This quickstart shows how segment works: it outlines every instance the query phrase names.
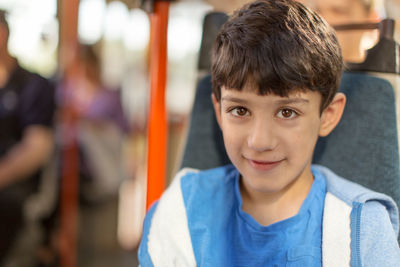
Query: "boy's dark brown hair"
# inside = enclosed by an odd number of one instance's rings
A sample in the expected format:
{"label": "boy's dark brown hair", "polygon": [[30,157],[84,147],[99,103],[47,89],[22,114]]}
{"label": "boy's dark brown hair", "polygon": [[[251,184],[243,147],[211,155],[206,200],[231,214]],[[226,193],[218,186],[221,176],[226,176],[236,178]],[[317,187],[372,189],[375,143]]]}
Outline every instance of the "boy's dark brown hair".
{"label": "boy's dark brown hair", "polygon": [[282,96],[287,96],[291,91],[306,90],[319,91],[322,96],[321,111],[327,107],[332,100],[338,88],[343,67],[343,61],[340,47],[333,29],[317,14],[294,0],[257,0],[246,5],[236,12],[232,16],[223,26],[215,41],[212,57],[212,78],[213,92],[218,101],[220,100],[221,89],[222,85],[229,89],[241,90],[246,86],[251,86],[258,89],[258,93],[262,95],[271,93]]}

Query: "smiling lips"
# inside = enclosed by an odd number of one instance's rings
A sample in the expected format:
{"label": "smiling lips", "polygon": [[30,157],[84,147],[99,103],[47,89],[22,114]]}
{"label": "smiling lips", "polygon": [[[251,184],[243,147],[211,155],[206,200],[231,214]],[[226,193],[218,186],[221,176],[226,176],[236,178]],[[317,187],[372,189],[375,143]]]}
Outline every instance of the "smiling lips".
{"label": "smiling lips", "polygon": [[282,162],[283,162],[283,159],[278,161],[259,161],[248,159],[247,159],[251,166],[256,169],[259,170],[263,171],[267,171],[272,169],[276,167]]}

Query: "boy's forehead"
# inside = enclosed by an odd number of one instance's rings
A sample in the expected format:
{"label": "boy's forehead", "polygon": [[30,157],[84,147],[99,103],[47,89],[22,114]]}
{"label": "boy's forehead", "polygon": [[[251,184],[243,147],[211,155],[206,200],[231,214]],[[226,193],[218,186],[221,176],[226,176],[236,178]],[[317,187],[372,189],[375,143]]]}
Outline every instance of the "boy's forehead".
{"label": "boy's forehead", "polygon": [[266,105],[264,104],[273,105],[286,105],[293,104],[312,107],[320,108],[322,99],[322,95],[318,91],[306,90],[296,90],[290,91],[288,95],[284,96],[279,95],[274,93],[262,94],[255,89],[251,90],[247,89],[245,90],[241,90],[221,87],[221,103],[230,103],[230,102],[246,104],[257,104]]}

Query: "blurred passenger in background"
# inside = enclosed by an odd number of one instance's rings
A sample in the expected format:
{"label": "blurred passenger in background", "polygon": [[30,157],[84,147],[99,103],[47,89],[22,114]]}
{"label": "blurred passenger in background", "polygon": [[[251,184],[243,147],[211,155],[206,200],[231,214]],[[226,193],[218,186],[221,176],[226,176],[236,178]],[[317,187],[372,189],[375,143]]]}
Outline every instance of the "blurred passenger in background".
{"label": "blurred passenger in background", "polygon": [[52,128],[55,105],[54,100],[54,87],[49,81],[22,68],[14,57],[9,54],[7,46],[9,35],[9,29],[6,19],[6,13],[0,10],[0,212],[1,216],[0,239],[0,266],[16,239],[18,232],[23,226],[23,212],[24,202],[28,196],[36,191],[42,166],[47,162],[53,150],[53,133]]}
{"label": "blurred passenger in background", "polygon": [[81,154],[81,193],[84,200],[91,202],[103,201],[110,197],[117,196],[120,184],[126,175],[125,173],[122,149],[122,144],[125,136],[129,131],[128,123],[123,110],[120,93],[120,89],[108,88],[103,85],[101,77],[101,66],[99,58],[93,46],[81,45],[78,54],[78,58],[79,66],[77,79],[74,85],[74,101],[80,120],[78,128],[78,141]]}
{"label": "blurred passenger in background", "polygon": [[384,1],[385,11],[386,15],[388,18],[399,19],[400,15],[400,0],[386,0]]}
{"label": "blurred passenger in background", "polygon": [[[384,10],[384,7],[375,6],[384,2],[374,1],[376,0],[298,0],[302,3],[318,12],[329,24],[333,26],[341,24],[376,22],[379,18],[377,14],[378,9]],[[377,33],[355,30],[357,31],[342,31],[336,32],[341,46],[344,60],[348,62],[362,62],[365,57],[365,50],[373,45],[377,40]],[[232,1],[228,0],[205,0],[213,6],[216,11],[221,11],[229,14],[242,5],[250,0],[236,0]],[[386,13],[393,15],[393,10],[399,10],[399,0],[386,0]]]}
{"label": "blurred passenger in background", "polygon": [[214,10],[219,12],[223,12],[229,15],[230,14],[237,9],[238,9],[244,5],[246,3],[251,1],[249,0],[206,0],[206,2],[213,6]]}
{"label": "blurred passenger in background", "polygon": [[[377,22],[378,21],[378,17],[374,0],[298,0],[302,3],[318,12],[331,26],[354,23]],[[377,40],[377,35],[370,32],[357,30],[355,31],[337,31],[337,36],[342,49],[342,52],[344,60],[350,62],[362,62],[365,57],[365,50],[375,43]]]}

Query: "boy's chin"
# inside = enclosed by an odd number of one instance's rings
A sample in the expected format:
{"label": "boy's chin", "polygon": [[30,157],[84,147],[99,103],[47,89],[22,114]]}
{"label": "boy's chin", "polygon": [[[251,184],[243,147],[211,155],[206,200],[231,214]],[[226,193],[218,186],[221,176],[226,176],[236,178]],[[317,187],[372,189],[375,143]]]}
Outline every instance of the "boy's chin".
{"label": "boy's chin", "polygon": [[253,168],[251,164],[247,164],[240,170],[242,182],[247,189],[255,192],[264,193],[268,195],[277,193],[282,192],[286,192],[294,185],[299,183],[296,182],[302,182],[302,180],[308,184],[308,181],[312,181],[312,174],[311,169],[297,172],[292,170],[292,173],[288,165],[283,161],[270,168],[266,168],[269,170],[265,170],[262,168]]}

